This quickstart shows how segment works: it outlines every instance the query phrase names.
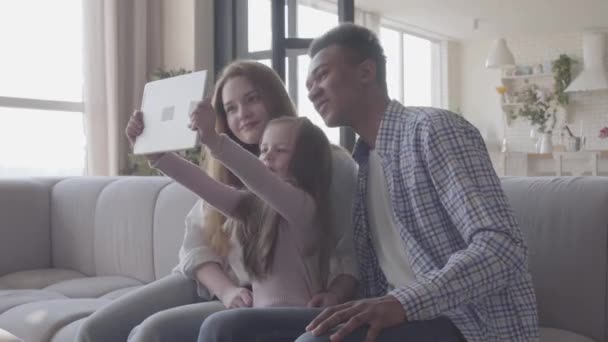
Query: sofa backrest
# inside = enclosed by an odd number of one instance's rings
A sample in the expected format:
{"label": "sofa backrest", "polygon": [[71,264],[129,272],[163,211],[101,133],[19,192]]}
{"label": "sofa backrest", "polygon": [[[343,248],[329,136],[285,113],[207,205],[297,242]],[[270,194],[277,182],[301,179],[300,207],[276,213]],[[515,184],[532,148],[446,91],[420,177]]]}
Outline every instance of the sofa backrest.
{"label": "sofa backrest", "polygon": [[92,276],[119,275],[131,277],[147,283],[168,274],[177,263],[178,250],[184,234],[184,218],[195,202],[195,195],[166,177],[72,177],[59,182],[53,187],[51,195],[51,218],[52,262],[54,267],[73,269]]}
{"label": "sofa backrest", "polygon": [[[20,269],[55,267],[73,269],[89,275],[123,275],[149,282],[167,275],[178,262],[178,250],[184,235],[184,218],[196,201],[196,196],[181,186],[164,177],[73,177],[59,180],[51,179],[0,180],[0,234],[11,239],[0,239],[1,255],[11,255],[13,259],[0,258],[0,275]],[[608,341],[608,177],[554,178],[507,177],[502,179],[503,187],[527,242],[529,251],[529,262],[537,297],[541,325],[573,331],[599,341]]]}
{"label": "sofa backrest", "polygon": [[502,183],[527,242],[529,251],[529,262],[537,297],[541,325],[568,330],[587,336],[597,341],[607,341],[608,314],[607,284],[608,212],[608,177],[566,177],[556,178],[508,177],[502,179]]}
{"label": "sofa backrest", "polygon": [[14,179],[10,178],[0,179],[0,276],[17,271],[32,269],[48,268],[51,264],[50,221],[50,193],[52,186],[60,179],[32,178]]}

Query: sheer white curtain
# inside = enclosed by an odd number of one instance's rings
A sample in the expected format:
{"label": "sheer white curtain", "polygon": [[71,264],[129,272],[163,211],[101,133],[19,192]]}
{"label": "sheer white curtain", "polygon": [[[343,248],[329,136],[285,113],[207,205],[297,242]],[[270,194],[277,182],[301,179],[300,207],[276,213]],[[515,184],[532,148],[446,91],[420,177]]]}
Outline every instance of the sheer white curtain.
{"label": "sheer white curtain", "polygon": [[87,143],[87,175],[116,175],[120,170],[125,168],[129,146],[123,131],[134,108],[139,108],[144,85],[150,72],[161,65],[161,0],[87,0],[83,3],[84,17],[84,104],[85,128]]}

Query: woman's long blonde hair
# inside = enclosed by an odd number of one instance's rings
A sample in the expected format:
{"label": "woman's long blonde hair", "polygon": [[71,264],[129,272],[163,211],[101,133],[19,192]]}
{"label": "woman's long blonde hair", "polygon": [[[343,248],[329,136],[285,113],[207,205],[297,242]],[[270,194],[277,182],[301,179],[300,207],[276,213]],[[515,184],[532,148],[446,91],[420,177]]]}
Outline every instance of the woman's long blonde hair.
{"label": "woman's long blonde hair", "polygon": [[[303,252],[308,253],[315,252],[318,247],[318,256],[319,268],[322,284],[326,283],[329,270],[329,259],[330,249],[334,244],[336,238],[331,226],[330,195],[330,189],[332,170],[332,155],[330,143],[322,130],[313,124],[306,117],[282,117],[270,121],[267,125],[290,124],[296,126],[296,139],[289,166],[289,173],[294,185],[308,193],[314,199],[316,217],[314,223],[319,225],[318,229],[319,235],[313,238],[320,243],[312,250]],[[244,200],[238,210],[242,219],[237,225],[236,233],[243,250],[243,263],[248,273],[254,278],[260,279],[264,277],[270,272],[277,240],[279,217],[278,213],[252,194],[248,199]],[[321,232],[326,235],[321,239]]]}
{"label": "woman's long blonde hair", "polygon": [[[237,138],[228,126],[222,93],[225,85],[230,79],[237,77],[244,77],[256,88],[266,108],[271,119],[281,117],[296,117],[297,115],[295,107],[288,94],[282,81],[276,72],[264,64],[255,61],[240,60],[231,63],[224,68],[216,83],[212,100],[212,104],[217,114],[216,129],[217,133],[224,133],[253,154],[259,155],[259,144],[245,144]],[[214,250],[221,256],[227,255],[230,249],[230,239],[232,232],[223,228],[227,218],[216,210],[206,206],[203,210],[211,210],[205,217],[203,224],[205,228],[205,236]],[[205,153],[205,162],[203,166],[211,177],[225,184],[242,188],[242,184],[236,176],[211,156],[211,153]]]}

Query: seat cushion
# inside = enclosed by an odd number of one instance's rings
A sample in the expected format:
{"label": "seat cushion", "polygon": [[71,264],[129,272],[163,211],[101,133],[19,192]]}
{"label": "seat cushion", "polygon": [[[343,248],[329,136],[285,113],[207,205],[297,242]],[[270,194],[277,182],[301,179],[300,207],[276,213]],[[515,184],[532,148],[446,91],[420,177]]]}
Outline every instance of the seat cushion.
{"label": "seat cushion", "polygon": [[82,324],[86,319],[86,317],[72,322],[59,330],[52,338],[49,342],[74,342],[75,337],[77,334],[78,330]]}
{"label": "seat cushion", "polygon": [[38,290],[0,290],[0,314],[14,307],[24,304],[32,302],[36,302],[45,300],[60,299],[65,299],[66,297],[62,294],[50,291]]}
{"label": "seat cushion", "polygon": [[540,342],[596,342],[588,338],[583,336],[572,332],[560,329],[550,328],[541,327],[540,329],[541,337]]}
{"label": "seat cushion", "polygon": [[119,276],[103,276],[101,277],[90,277],[68,280],[46,287],[45,290],[57,292],[62,294],[70,298],[98,298],[107,294],[124,288],[143,285],[141,282],[132,278]]}
{"label": "seat cushion", "polygon": [[11,273],[0,277],[0,287],[15,289],[42,289],[50,285],[67,280],[85,277],[82,273],[66,269],[39,269],[35,270],[30,270]]}
{"label": "seat cushion", "polygon": [[110,300],[98,299],[56,299],[24,304],[13,308],[1,314],[0,315],[0,329],[4,329],[26,341],[48,341],[61,329],[73,322],[88,316],[101,307],[110,303]]}
{"label": "seat cushion", "polygon": [[13,335],[7,331],[2,329],[0,329],[0,342],[22,342],[22,340]]}

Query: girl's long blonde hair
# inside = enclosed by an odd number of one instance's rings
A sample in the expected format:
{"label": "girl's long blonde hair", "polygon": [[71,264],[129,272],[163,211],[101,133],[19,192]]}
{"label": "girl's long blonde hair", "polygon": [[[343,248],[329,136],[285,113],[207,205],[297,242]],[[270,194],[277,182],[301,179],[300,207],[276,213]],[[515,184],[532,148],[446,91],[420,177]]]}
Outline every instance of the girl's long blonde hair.
{"label": "girl's long blonde hair", "polygon": [[[322,130],[313,124],[305,117],[294,118],[282,117],[269,122],[268,126],[283,123],[291,124],[296,126],[296,139],[289,166],[289,173],[294,185],[308,193],[314,199],[316,217],[314,223],[320,225],[317,230],[320,234],[313,239],[319,242],[318,246],[319,256],[318,260],[322,283],[326,283],[329,270],[329,253],[331,246],[335,245],[336,236],[331,226],[330,195],[330,187],[332,171],[332,155],[330,143]],[[264,277],[270,272],[277,240],[279,218],[279,214],[255,196],[251,195],[239,209],[242,220],[236,227],[236,233],[243,250],[243,263],[250,276],[259,279]],[[321,232],[326,235],[321,238]]]}
{"label": "girl's long blonde hair", "polygon": [[[216,131],[227,135],[246,149],[257,156],[259,152],[258,144],[246,144],[240,141],[228,127],[227,119],[222,94],[225,84],[231,79],[237,77],[244,77],[256,88],[271,118],[285,117],[297,117],[296,109],[288,94],[282,81],[276,72],[264,64],[255,61],[239,60],[231,63],[224,68],[216,83],[212,100],[213,106],[217,114]],[[230,239],[232,232],[228,229],[223,229],[227,218],[218,211],[207,206],[202,210],[212,210],[205,217],[203,224],[205,228],[205,236],[214,250],[221,256],[226,256],[230,249]],[[211,177],[225,184],[242,188],[242,184],[236,176],[210,155],[207,150],[203,166]]]}

